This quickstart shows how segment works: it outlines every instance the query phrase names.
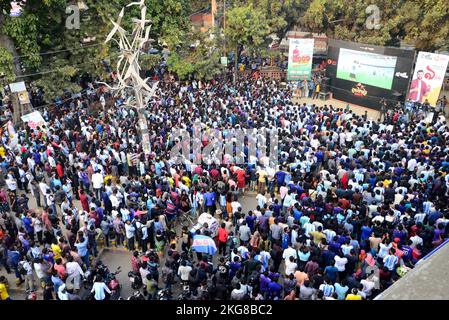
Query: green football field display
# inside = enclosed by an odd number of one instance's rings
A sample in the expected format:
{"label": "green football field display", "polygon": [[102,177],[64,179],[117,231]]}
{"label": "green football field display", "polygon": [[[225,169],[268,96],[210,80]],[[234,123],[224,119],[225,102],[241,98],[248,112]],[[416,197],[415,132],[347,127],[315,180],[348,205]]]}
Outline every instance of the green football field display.
{"label": "green football field display", "polygon": [[396,57],[377,54],[346,49],[341,48],[339,56],[337,71],[337,78],[382,88],[389,90],[391,89],[393,81],[397,58]]}

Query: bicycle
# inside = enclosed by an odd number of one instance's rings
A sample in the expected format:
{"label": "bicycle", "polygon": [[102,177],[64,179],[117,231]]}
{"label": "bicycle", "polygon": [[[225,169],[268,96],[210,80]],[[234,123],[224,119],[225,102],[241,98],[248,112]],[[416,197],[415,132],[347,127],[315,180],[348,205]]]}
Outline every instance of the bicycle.
{"label": "bicycle", "polygon": [[179,223],[183,226],[186,227],[190,227],[188,226],[193,225],[195,224],[192,218],[188,213],[184,212],[180,212],[177,216],[177,223]]}

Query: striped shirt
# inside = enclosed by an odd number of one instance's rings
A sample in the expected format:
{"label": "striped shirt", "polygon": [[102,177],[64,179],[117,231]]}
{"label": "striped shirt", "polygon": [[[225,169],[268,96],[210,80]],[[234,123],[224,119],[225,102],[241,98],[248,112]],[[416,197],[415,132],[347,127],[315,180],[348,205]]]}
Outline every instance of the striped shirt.
{"label": "striped shirt", "polygon": [[361,171],[357,171],[356,173],[355,171],[355,180],[359,183],[363,183],[364,179],[364,175]]}
{"label": "striped shirt", "polygon": [[384,265],[386,267],[391,271],[393,271],[398,261],[398,258],[394,255],[392,255],[390,254],[383,259]]}
{"label": "striped shirt", "polygon": [[319,288],[323,293],[324,293],[325,297],[329,297],[334,293],[335,289],[333,285],[327,284],[321,284]]}
{"label": "striped shirt", "polygon": [[139,155],[136,153],[132,153],[131,156],[131,160],[132,166],[137,166],[138,160]]}
{"label": "striped shirt", "polygon": [[423,204],[423,210],[426,215],[428,215],[430,212],[430,210],[432,206],[432,202],[428,201],[425,201]]}

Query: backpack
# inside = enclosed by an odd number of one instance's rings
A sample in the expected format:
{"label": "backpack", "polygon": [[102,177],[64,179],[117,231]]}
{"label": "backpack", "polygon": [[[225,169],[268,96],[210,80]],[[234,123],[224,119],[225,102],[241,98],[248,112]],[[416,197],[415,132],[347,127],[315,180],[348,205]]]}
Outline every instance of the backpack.
{"label": "backpack", "polygon": [[22,275],[26,275],[27,274],[27,270],[24,268],[24,264],[23,263],[19,263],[18,265],[18,269],[17,267],[19,273]]}
{"label": "backpack", "polygon": [[141,227],[137,227],[137,225],[135,222],[134,226],[136,230],[136,234],[138,238],[138,239],[142,239],[143,235],[143,230],[142,232],[143,224],[140,225],[142,225]]}

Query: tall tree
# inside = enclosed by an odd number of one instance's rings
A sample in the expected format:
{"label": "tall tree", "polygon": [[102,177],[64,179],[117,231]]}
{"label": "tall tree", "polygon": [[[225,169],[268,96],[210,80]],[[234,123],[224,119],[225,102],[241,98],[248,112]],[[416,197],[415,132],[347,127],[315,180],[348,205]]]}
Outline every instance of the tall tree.
{"label": "tall tree", "polygon": [[235,7],[226,12],[226,16],[227,24],[225,32],[227,42],[234,51],[235,53],[234,58],[235,62],[234,73],[234,83],[237,78],[238,60],[244,47],[256,48],[267,42],[267,35],[270,35],[271,30],[265,15],[259,8],[254,8],[252,4],[248,4],[250,5]]}
{"label": "tall tree", "polygon": [[215,37],[211,37],[211,33],[190,32],[186,34],[186,39],[177,47],[175,52],[172,53],[167,62],[169,70],[177,74],[178,78],[182,80],[185,80],[192,76],[196,79],[206,80],[210,80],[215,76],[221,72],[220,61],[220,46],[217,44],[221,39],[219,35],[215,33]]}
{"label": "tall tree", "polygon": [[[35,82],[44,89],[46,101],[51,101],[55,96],[60,95],[67,90],[79,90],[78,81],[81,76],[87,73],[94,77],[103,77],[107,75],[104,63],[108,61],[113,64],[117,56],[117,45],[112,42],[106,45],[102,44],[112,27],[111,19],[115,20],[121,8],[133,1],[129,0],[83,0],[88,9],[80,12],[80,29],[66,29],[66,19],[70,16],[66,12],[67,7],[78,2],[65,0],[28,0],[22,3],[23,11],[20,17],[11,17],[3,12],[9,12],[9,1],[2,0],[2,16],[5,23],[0,25],[0,40],[2,47],[9,48],[8,53],[0,50],[0,60],[11,63],[11,56],[18,71],[23,65],[26,80]],[[156,0],[146,0],[148,18],[154,21],[151,33],[152,37],[166,43],[171,49],[184,38],[184,34],[189,28],[188,11],[190,2],[182,0],[167,0],[163,2]],[[122,26],[129,31],[132,27],[132,18],[139,17],[140,13],[138,6],[126,8]],[[9,46],[4,45],[8,39],[12,42]],[[18,52],[14,53],[13,48],[18,48]]]}
{"label": "tall tree", "polygon": [[[402,40],[413,45],[419,50],[432,50],[448,48],[447,35],[449,31],[449,12],[447,0],[413,0],[401,1],[379,0],[313,0],[310,5],[305,15],[304,20],[306,27],[312,31],[324,32],[330,37],[346,40],[377,45],[383,45],[398,46]],[[371,5],[377,6],[380,20],[377,28],[366,24],[377,12],[366,9]]]}

